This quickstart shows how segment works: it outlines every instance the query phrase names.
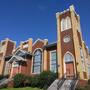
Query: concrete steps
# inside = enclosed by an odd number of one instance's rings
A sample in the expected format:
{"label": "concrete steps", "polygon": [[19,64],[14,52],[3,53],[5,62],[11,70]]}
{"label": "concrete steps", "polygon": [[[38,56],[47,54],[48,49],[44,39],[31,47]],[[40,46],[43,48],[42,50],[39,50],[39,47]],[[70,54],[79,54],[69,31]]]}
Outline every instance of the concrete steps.
{"label": "concrete steps", "polygon": [[[75,90],[75,88],[78,80],[75,81],[75,80],[72,79],[67,79],[63,81],[63,79],[62,80],[57,79],[50,86],[47,90]],[[60,87],[58,88],[58,85],[60,85]],[[61,86],[60,83],[61,83]],[[73,84],[73,87],[72,87]],[[58,83],[59,83],[59,84]]]}
{"label": "concrete steps", "polygon": [[1,80],[3,81],[0,82],[0,87],[4,86],[5,85],[9,83],[7,82],[14,80],[10,78],[9,79],[5,78]]}
{"label": "concrete steps", "polygon": [[47,90],[57,90],[57,84],[59,81],[59,79],[56,79],[50,86]]}
{"label": "concrete steps", "polygon": [[59,90],[70,90],[71,85],[69,84],[73,81],[71,80],[65,80],[63,84]]}

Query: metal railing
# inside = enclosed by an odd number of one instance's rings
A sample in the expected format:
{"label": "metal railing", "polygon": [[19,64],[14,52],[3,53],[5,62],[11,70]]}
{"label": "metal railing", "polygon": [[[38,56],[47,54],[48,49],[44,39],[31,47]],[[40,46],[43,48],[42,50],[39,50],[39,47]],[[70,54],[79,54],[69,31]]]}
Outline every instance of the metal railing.
{"label": "metal railing", "polygon": [[59,90],[63,84],[66,79],[65,76],[66,74],[58,81],[57,86],[57,90]]}
{"label": "metal railing", "polygon": [[78,79],[78,74],[77,77],[73,78],[71,83],[70,84],[70,90],[75,90],[76,83]]}

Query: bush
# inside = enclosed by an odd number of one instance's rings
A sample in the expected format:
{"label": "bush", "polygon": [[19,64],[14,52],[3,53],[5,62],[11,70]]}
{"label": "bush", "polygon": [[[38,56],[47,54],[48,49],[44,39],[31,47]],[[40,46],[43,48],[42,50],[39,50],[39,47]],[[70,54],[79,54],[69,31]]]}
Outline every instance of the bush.
{"label": "bush", "polygon": [[19,87],[28,86],[41,88],[46,89],[50,86],[53,81],[57,78],[57,74],[49,71],[45,71],[40,74],[41,75],[35,76],[31,76],[27,77],[22,74],[16,74],[14,77],[14,87]]}
{"label": "bush", "polygon": [[90,90],[90,85],[86,85],[88,86],[80,87],[79,86],[74,90]]}
{"label": "bush", "polygon": [[26,81],[28,82],[28,86],[41,88],[46,89],[50,86],[53,81],[57,78],[57,74],[49,71],[45,71],[43,72],[39,75],[38,76],[34,76],[30,77],[32,76],[27,77],[27,80]]}
{"label": "bush", "polygon": [[14,77],[14,87],[17,87],[15,88],[19,87],[23,87],[24,85],[24,81],[25,83],[26,77],[22,74],[16,74]]}
{"label": "bush", "polygon": [[27,77],[26,83],[27,81],[27,86],[36,87],[38,87],[39,77],[40,76],[31,76]]}
{"label": "bush", "polygon": [[9,78],[9,75],[0,75],[0,80],[2,80],[4,78]]}
{"label": "bush", "polygon": [[2,75],[0,75],[0,80],[3,79],[4,76]]}
{"label": "bush", "polygon": [[88,83],[90,86],[90,80],[89,78]]}
{"label": "bush", "polygon": [[39,81],[39,76],[34,76],[36,77],[32,77],[31,80],[31,87],[38,87]]}
{"label": "bush", "polygon": [[47,87],[51,85],[51,84],[57,77],[56,73],[54,73],[49,71],[45,71],[41,73],[39,77],[39,87],[45,89],[49,88]]}
{"label": "bush", "polygon": [[7,88],[7,84],[3,84],[5,85],[1,85],[0,88],[2,90],[3,88]]}

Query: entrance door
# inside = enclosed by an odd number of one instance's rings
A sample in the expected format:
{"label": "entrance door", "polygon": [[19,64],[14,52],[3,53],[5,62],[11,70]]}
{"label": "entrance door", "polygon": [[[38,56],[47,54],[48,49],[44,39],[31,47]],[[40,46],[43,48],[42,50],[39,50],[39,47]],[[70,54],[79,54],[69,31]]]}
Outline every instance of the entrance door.
{"label": "entrance door", "polygon": [[74,76],[74,59],[73,55],[69,52],[67,52],[64,57],[64,65],[65,63],[64,68],[65,68],[64,72],[66,73],[66,77],[70,77]]}
{"label": "entrance door", "polygon": [[74,75],[74,66],[73,62],[68,62],[70,63],[66,63],[66,76],[69,77],[73,77]]}

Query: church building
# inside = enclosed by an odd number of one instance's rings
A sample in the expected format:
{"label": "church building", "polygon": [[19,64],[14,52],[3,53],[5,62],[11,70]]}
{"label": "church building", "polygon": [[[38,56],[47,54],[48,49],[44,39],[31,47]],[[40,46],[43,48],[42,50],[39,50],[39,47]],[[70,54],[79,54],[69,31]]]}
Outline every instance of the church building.
{"label": "church building", "polygon": [[57,71],[58,75],[58,78],[62,78],[63,77],[67,78],[78,77],[82,80],[88,80],[90,77],[90,57],[89,50],[84,41],[83,41],[81,29],[80,22],[80,18],[79,14],[77,14],[73,5],[68,8],[70,9],[65,10],[62,12],[57,12],[56,14],[57,28],[56,33],[57,31],[57,41],[49,44],[48,39],[43,39],[45,40],[37,39],[34,43],[32,38],[30,38],[26,41],[21,42],[19,46],[17,48],[13,48],[13,53],[5,58],[5,60],[6,62],[7,60],[10,67],[11,68],[7,68],[8,65],[5,67],[8,69],[10,77],[10,78],[17,74],[17,73],[21,73],[28,76],[37,75],[41,73],[43,71],[51,71],[56,73]]}

